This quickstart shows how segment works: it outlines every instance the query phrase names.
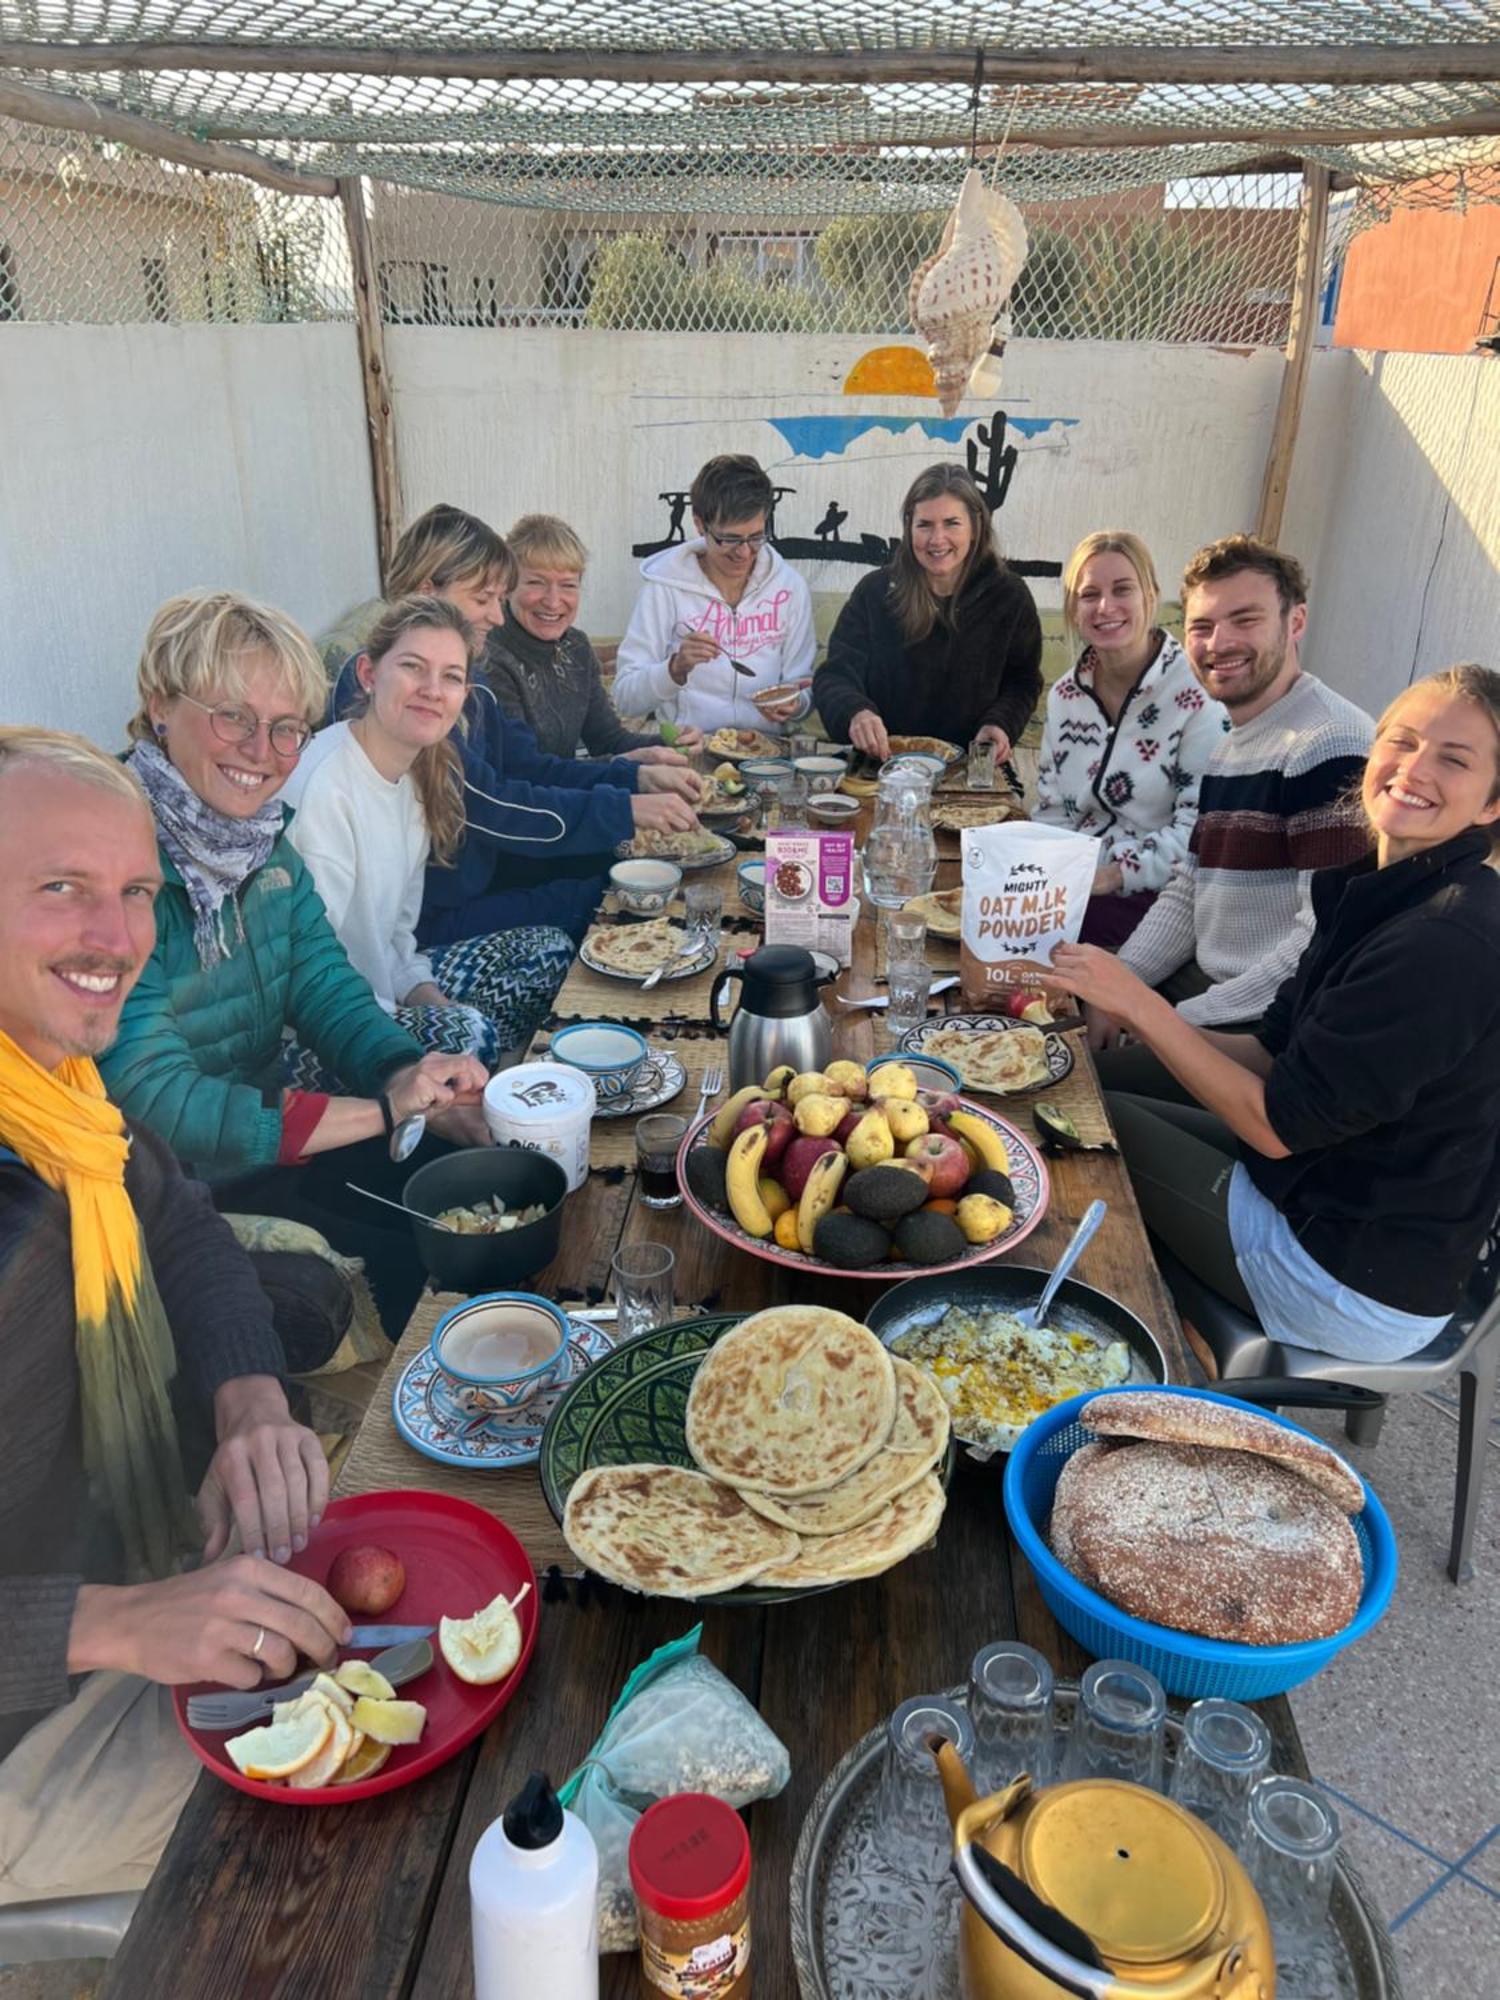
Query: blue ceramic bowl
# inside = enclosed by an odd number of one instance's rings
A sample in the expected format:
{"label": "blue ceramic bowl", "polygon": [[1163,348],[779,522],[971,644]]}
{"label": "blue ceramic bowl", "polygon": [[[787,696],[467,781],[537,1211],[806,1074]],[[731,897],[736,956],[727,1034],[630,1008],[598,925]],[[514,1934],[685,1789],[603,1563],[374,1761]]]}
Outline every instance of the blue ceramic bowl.
{"label": "blue ceramic bowl", "polygon": [[758,914],[763,912],[765,901],[765,862],[762,857],[741,862],[736,871],[741,899],[748,909]]}
{"label": "blue ceramic bowl", "polygon": [[645,1039],[634,1029],[612,1022],[583,1022],[564,1027],[553,1034],[549,1051],[552,1059],[579,1069],[593,1081],[599,1104],[614,1102],[628,1095],[645,1067],[649,1053]]}
{"label": "blue ceramic bowl", "polygon": [[[537,1295],[516,1292],[479,1295],[444,1315],[435,1328],[429,1344],[433,1359],[448,1381],[460,1406],[480,1416],[518,1411],[556,1381],[567,1352],[569,1332],[566,1316],[553,1304]],[[501,1361],[498,1350],[508,1349],[514,1354],[529,1351],[524,1366],[512,1359]]]}

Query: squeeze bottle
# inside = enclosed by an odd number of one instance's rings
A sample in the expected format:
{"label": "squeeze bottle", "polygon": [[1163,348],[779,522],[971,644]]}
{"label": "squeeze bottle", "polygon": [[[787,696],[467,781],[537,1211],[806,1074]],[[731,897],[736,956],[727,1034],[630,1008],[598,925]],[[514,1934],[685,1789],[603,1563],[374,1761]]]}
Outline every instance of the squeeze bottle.
{"label": "squeeze bottle", "polygon": [[588,1827],[561,1806],[545,1773],[536,1772],[477,1843],[469,1868],[476,2000],[597,2000],[599,1988],[596,1894],[599,1858]]}

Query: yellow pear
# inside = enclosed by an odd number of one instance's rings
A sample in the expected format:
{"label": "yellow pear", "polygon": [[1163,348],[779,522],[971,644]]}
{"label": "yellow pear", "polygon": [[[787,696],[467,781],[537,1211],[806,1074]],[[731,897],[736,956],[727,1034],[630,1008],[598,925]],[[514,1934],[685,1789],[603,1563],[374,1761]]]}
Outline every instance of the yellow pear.
{"label": "yellow pear", "polygon": [[890,1125],[879,1108],[872,1108],[860,1120],[846,1142],[846,1150],[851,1164],[859,1170],[884,1163],[892,1159],[895,1151],[895,1142]]}

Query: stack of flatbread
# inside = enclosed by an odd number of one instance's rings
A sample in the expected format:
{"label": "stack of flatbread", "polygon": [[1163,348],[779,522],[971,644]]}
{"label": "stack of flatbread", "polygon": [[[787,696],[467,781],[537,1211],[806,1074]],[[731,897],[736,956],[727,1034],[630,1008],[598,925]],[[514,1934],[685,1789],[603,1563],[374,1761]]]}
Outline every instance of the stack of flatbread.
{"label": "stack of flatbread", "polygon": [[650,828],[644,828],[637,831],[622,851],[631,858],[687,859],[719,853],[723,845],[721,837],[708,830],[680,831]]}
{"label": "stack of flatbread", "polygon": [[1095,1397],[1080,1410],[1079,1421],[1097,1436],[1070,1456],[1057,1485],[1049,1531],[1053,1554],[1082,1581],[1137,1618],[1207,1637],[1257,1645],[1289,1644],[1333,1636],[1350,1623],[1363,1588],[1363,1560],[1348,1516],[1364,1508],[1363,1483],[1331,1448],[1251,1410],[1161,1390]]}
{"label": "stack of flatbread", "polygon": [[961,931],[962,899],[962,886],[956,886],[914,898],[906,905],[903,914],[922,918],[930,934],[937,937],[957,939]]}
{"label": "stack of flatbread", "polygon": [[630,1589],[677,1598],[713,1595],[748,1584],[776,1589],[821,1586],[879,1574],[930,1541],[941,1519],[946,1496],[935,1470],[947,1451],[950,1418],[942,1396],[923,1372],[890,1355],[874,1335],[843,1313],[793,1304],[756,1314],[720,1338],[698,1368],[686,1411],[686,1443],[699,1470],[659,1465],[598,1466],[586,1471],[569,1492],[563,1526],[569,1546],[591,1570]]}
{"label": "stack of flatbread", "polygon": [[924,1036],[921,1053],[942,1059],[958,1069],[964,1085],[973,1090],[992,1093],[1007,1093],[1030,1089],[1049,1080],[1046,1039],[1040,1030],[1027,1024],[991,1030],[938,1029]]}

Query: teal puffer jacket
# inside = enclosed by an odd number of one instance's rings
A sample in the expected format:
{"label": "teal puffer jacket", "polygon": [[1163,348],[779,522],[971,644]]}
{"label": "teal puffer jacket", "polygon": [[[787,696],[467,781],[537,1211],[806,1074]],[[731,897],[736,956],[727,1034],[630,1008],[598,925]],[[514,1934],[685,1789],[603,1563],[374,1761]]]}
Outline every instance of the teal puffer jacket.
{"label": "teal puffer jacket", "polygon": [[423,1051],[382,1010],[365,980],[350,963],[303,861],[284,835],[238,893],[244,936],[211,972],[201,969],[194,943],[191,905],[181,876],[164,852],[159,855],[166,882],[156,904],[157,939],[154,952],[125,1005],[116,1042],[99,1063],[110,1095],[122,1110],[159,1134],[193,1176],[215,1183],[276,1163],[282,1132],[280,1052],[284,1025],[356,1096],[373,1097],[391,1071],[417,1060]]}

